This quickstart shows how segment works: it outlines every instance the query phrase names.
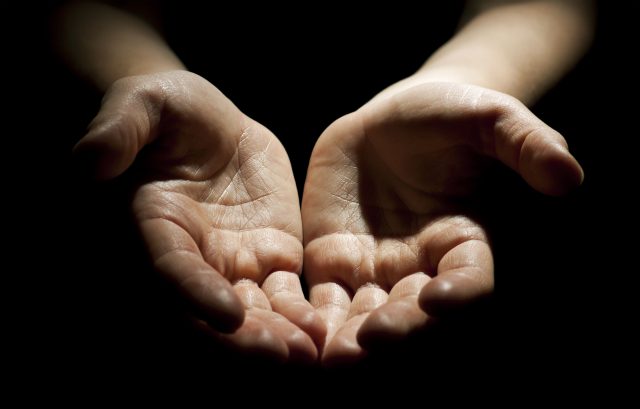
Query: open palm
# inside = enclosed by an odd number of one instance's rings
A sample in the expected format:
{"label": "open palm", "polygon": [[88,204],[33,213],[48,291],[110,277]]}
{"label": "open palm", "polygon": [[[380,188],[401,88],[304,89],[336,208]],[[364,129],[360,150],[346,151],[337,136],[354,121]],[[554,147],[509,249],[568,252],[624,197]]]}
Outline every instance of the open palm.
{"label": "open palm", "polygon": [[173,282],[190,306],[201,326],[218,338],[242,349],[286,359],[314,360],[318,354],[316,345],[324,341],[324,324],[303,296],[298,275],[302,266],[302,234],[298,197],[288,157],[278,139],[262,126],[244,115],[212,85],[202,78],[187,72],[171,72],[150,76],[132,77],[117,81],[105,97],[101,111],[76,149],[78,155],[93,156],[97,177],[110,178],[121,173],[135,161],[138,184],[133,201],[133,211],[157,271]]}
{"label": "open palm", "polygon": [[565,140],[513,98],[484,88],[452,83],[426,83],[377,98],[359,110],[336,121],[319,138],[311,158],[302,205],[305,251],[305,273],[310,286],[311,302],[326,321],[328,332],[323,357],[326,362],[357,359],[365,354],[366,347],[383,340],[397,339],[426,326],[437,316],[475,301],[491,293],[493,286],[493,263],[491,250],[482,226],[466,215],[463,199],[471,194],[485,162],[490,159],[497,159],[519,172],[531,186],[546,194],[561,194],[581,183],[582,170],[567,150]]}

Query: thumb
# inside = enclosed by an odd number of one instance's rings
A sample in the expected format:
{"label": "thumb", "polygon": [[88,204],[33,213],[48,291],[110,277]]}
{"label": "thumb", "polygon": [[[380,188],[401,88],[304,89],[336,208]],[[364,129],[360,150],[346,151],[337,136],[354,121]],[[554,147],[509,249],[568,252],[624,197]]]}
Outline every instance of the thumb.
{"label": "thumb", "polygon": [[100,111],[90,124],[87,133],[76,145],[73,150],[74,159],[81,171],[98,180],[105,180],[115,178],[124,172],[133,162],[138,152],[147,144],[155,138],[165,98],[161,90],[151,84],[141,85],[133,79],[123,79],[114,83],[104,96]]}
{"label": "thumb", "polygon": [[494,139],[494,153],[497,158],[520,174],[531,187],[545,194],[557,196],[565,194],[577,187],[582,183],[584,176],[583,170],[577,161],[569,152],[566,140],[556,131],[544,123],[523,105],[519,102],[506,108],[498,117],[493,127]]}

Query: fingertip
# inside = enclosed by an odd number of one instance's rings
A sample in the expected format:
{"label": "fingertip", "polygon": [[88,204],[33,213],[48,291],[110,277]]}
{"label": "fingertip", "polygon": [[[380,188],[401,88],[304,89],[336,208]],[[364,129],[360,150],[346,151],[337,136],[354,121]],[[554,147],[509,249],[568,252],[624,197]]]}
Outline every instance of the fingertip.
{"label": "fingertip", "polygon": [[233,290],[227,289],[221,289],[215,296],[215,301],[212,306],[212,311],[209,315],[210,319],[208,320],[211,326],[224,333],[231,333],[238,329],[244,321],[245,317],[245,310],[244,306]]}
{"label": "fingertip", "polygon": [[332,368],[350,366],[361,360],[365,356],[365,352],[355,339],[351,339],[347,337],[340,336],[336,336],[331,341],[324,352],[321,363],[323,367]]}
{"label": "fingertip", "polygon": [[90,133],[77,143],[72,150],[73,165],[79,175],[86,178],[101,181],[112,179],[122,173],[121,158],[120,148],[119,148],[98,135]]}
{"label": "fingertip", "polygon": [[415,333],[427,330],[431,327],[432,318],[427,315],[418,305],[415,296],[405,299],[390,302],[370,313],[368,317],[359,329],[357,336],[358,343],[364,348],[369,350],[381,348],[389,344],[395,343],[402,340]]}
{"label": "fingertip", "polygon": [[530,185],[542,193],[553,196],[561,196],[569,193],[581,185],[584,179],[584,172],[582,168],[575,158],[570,154],[566,147],[556,143],[549,143],[536,152],[530,149],[526,155],[523,155],[522,162],[523,175]]}
{"label": "fingertip", "polygon": [[374,349],[400,340],[403,336],[395,324],[396,320],[389,314],[382,310],[374,310],[369,316],[357,332],[357,342],[365,349]]}
{"label": "fingertip", "polygon": [[279,313],[284,316],[310,336],[318,350],[322,350],[327,334],[327,328],[324,321],[319,313],[301,296],[293,295],[286,293],[281,293],[271,298],[270,302],[274,311]]}
{"label": "fingertip", "polygon": [[309,335],[309,334],[302,330],[299,329],[291,332],[286,339],[286,343],[288,348],[289,354],[288,358],[290,362],[305,365],[311,364],[317,361],[318,357],[318,350],[314,342]]}
{"label": "fingertip", "polygon": [[323,349],[327,334],[327,329],[323,319],[321,317],[313,308],[312,310],[304,313],[298,322],[299,327],[309,335],[313,341],[319,352]]}
{"label": "fingertip", "polygon": [[547,168],[550,178],[555,178],[557,189],[550,189],[548,194],[553,195],[563,195],[568,193],[582,184],[584,179],[584,171],[576,159],[571,155],[567,149],[556,144],[551,150],[548,160]]}
{"label": "fingertip", "polygon": [[266,362],[283,363],[289,358],[290,352],[288,347],[284,340],[279,337],[273,330],[259,323],[253,318],[248,318],[246,325],[242,326],[236,333],[224,336],[236,350],[256,359],[262,360]]}
{"label": "fingertip", "polygon": [[542,165],[546,174],[546,180],[551,182],[543,186],[542,192],[549,195],[558,196],[567,194],[576,188],[580,186],[584,178],[584,174],[583,170],[575,158],[569,153],[567,149],[559,145],[553,145],[548,148],[548,155]]}
{"label": "fingertip", "polygon": [[491,288],[484,286],[478,284],[477,280],[465,274],[450,273],[444,276],[437,277],[429,282],[421,291],[418,298],[419,307],[431,316],[440,316],[458,312],[479,301],[487,297],[491,292]]}
{"label": "fingertip", "polygon": [[321,363],[324,367],[349,366],[361,360],[366,354],[366,352],[357,341],[357,336],[358,330],[362,324],[367,319],[368,314],[362,314],[352,318],[344,324],[341,328],[328,342],[324,350]]}
{"label": "fingertip", "polygon": [[187,297],[191,304],[195,314],[207,322],[211,327],[220,332],[225,333],[231,333],[238,329],[244,321],[245,317],[245,310],[244,306],[239,298],[232,288],[223,286],[216,288],[211,288],[211,283],[204,284],[196,280],[191,282],[187,282],[183,284],[183,291]]}

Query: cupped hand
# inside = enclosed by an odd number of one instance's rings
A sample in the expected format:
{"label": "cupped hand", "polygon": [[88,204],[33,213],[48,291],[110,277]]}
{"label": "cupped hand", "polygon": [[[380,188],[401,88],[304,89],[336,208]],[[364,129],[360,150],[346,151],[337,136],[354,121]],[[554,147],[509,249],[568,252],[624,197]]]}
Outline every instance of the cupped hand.
{"label": "cupped hand", "polygon": [[356,360],[366,354],[366,350],[379,344],[400,339],[413,332],[427,327],[437,318],[473,303],[491,293],[494,285],[492,252],[483,227],[466,213],[464,202],[472,193],[487,161],[498,160],[515,170],[534,188],[543,193],[559,196],[579,185],[583,176],[579,163],[569,154],[564,138],[540,120],[515,98],[489,89],[454,83],[424,83],[381,95],[357,111],[336,121],[319,138],[312,154],[302,204],[305,274],[310,286],[310,301],[326,322],[328,331],[323,356],[325,363]]}
{"label": "cupped hand", "polygon": [[246,116],[209,82],[190,72],[175,71],[143,76],[128,77],[115,82],[106,94],[100,111],[89,127],[88,133],[77,145],[74,152],[100,180],[116,177],[134,164],[137,186],[133,201],[133,211],[156,270],[174,284],[202,325],[217,338],[241,349],[282,359],[314,360],[325,337],[324,323],[303,296],[299,276],[302,266],[302,233],[297,191],[288,157],[278,139],[264,127]]}

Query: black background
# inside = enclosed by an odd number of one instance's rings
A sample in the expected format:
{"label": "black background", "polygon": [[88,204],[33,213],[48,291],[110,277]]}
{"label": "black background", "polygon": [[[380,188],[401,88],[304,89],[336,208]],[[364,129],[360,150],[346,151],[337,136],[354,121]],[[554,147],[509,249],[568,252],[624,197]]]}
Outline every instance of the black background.
{"label": "black background", "polygon": [[[49,49],[45,5],[29,10],[5,9],[7,50],[4,94],[10,108],[4,109],[3,152],[3,314],[2,401],[10,406],[394,406],[638,406],[638,298],[639,272],[635,193],[637,173],[638,102],[637,69],[631,61],[638,53],[638,2],[600,4],[597,38],[590,52],[570,75],[533,107],[534,113],[565,135],[587,175],[583,187],[566,199],[548,198],[530,191],[517,177],[505,171],[497,174],[484,200],[496,258],[496,294],[492,302],[471,316],[374,356],[354,368],[334,370],[276,367],[229,353],[193,332],[182,320],[179,306],[149,268],[128,211],[127,190],[122,180],[96,186],[81,179],[73,170],[70,152],[99,106],[100,96],[68,74]],[[387,85],[413,72],[425,58],[454,32],[461,5],[434,6],[430,13],[419,12],[406,2],[381,6],[361,5],[357,13],[316,1],[293,7],[240,5],[231,10],[193,3],[165,4],[165,31],[170,44],[190,69],[206,77],[248,114],[278,134],[290,154],[300,192],[312,146],[324,128],[336,118],[355,109]]]}

